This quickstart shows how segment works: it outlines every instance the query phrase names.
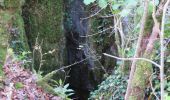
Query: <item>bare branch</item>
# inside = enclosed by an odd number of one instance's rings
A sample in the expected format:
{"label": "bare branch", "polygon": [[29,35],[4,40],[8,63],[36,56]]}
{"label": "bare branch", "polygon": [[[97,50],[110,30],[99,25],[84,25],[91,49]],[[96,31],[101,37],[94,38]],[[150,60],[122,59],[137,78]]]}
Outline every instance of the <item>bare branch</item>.
{"label": "bare branch", "polygon": [[163,9],[162,22],[161,26],[162,24],[161,29],[160,39],[161,47],[161,55],[160,66],[161,64],[160,71],[160,78],[161,82],[160,80],[161,86],[161,100],[164,100],[164,42],[163,44],[164,38],[164,32],[165,18],[167,9],[170,2],[170,0],[168,0],[165,4],[164,8]]}
{"label": "bare branch", "polygon": [[124,60],[128,61],[133,60],[143,60],[151,63],[157,67],[160,68],[161,66],[155,62],[149,59],[145,58],[122,58],[115,56],[104,53],[103,52],[104,55],[109,57],[114,58],[120,60]]}
{"label": "bare branch", "polygon": [[95,13],[87,17],[83,18],[81,18],[81,21],[91,18],[99,14],[104,8],[102,8]]}

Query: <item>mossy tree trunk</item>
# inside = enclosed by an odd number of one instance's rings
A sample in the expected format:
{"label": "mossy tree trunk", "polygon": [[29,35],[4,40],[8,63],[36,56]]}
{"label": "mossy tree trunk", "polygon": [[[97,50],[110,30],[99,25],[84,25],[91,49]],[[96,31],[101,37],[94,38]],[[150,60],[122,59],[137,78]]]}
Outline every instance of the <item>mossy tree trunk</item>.
{"label": "mossy tree trunk", "polygon": [[[145,95],[145,91],[148,85],[149,86],[150,86],[150,82],[152,82],[152,77],[151,77],[153,73],[153,67],[159,67],[152,64],[151,62],[139,60],[139,61],[136,62],[136,67],[135,72],[133,77],[132,82],[130,89],[129,98],[128,100],[135,100],[144,99]],[[141,47],[140,49],[143,50],[139,53],[141,53],[141,57],[152,60],[154,60],[154,58],[156,54],[156,49],[158,50],[160,48],[155,48],[154,45],[158,42],[155,40],[160,39],[157,38],[160,32],[160,28],[158,20],[161,19],[161,15],[151,15],[151,14],[147,17],[143,35],[143,41],[144,41],[148,40],[148,43],[146,44],[142,42]],[[159,18],[157,21],[156,17]]]}

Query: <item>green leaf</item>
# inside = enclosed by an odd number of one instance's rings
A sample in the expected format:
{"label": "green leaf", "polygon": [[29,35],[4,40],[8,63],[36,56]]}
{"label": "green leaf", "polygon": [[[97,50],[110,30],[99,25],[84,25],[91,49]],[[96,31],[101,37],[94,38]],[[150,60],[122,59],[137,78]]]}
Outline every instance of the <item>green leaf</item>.
{"label": "green leaf", "polygon": [[85,0],[83,1],[85,5],[89,5],[91,3],[95,2],[97,0]]}
{"label": "green leaf", "polygon": [[20,89],[24,87],[23,83],[19,82],[17,82],[16,84],[15,82],[15,87],[16,89]]}
{"label": "green leaf", "polygon": [[138,7],[136,11],[138,15],[142,15],[143,13],[143,7]]}
{"label": "green leaf", "polygon": [[153,4],[150,0],[149,5],[149,7],[148,8],[150,13],[154,12],[153,11]]}
{"label": "green leaf", "polygon": [[113,10],[118,10],[118,8],[122,5],[120,4],[116,4],[112,5],[112,7]]}
{"label": "green leaf", "polygon": [[170,100],[170,95],[169,97],[168,93],[165,93],[165,100]]}
{"label": "green leaf", "polygon": [[168,86],[167,91],[170,91],[170,87],[169,88]]}
{"label": "green leaf", "polygon": [[99,7],[104,8],[108,7],[107,6],[107,1],[105,0],[100,0],[98,1]]}
{"label": "green leaf", "polygon": [[62,81],[63,80],[59,79],[59,85],[62,85]]}
{"label": "green leaf", "polygon": [[128,0],[124,3],[126,3],[128,7],[133,7],[137,5],[137,0]]}
{"label": "green leaf", "polygon": [[66,84],[64,87],[66,90],[69,86],[69,84]]}
{"label": "green leaf", "polygon": [[158,6],[159,4],[159,0],[155,0],[155,5]]}
{"label": "green leaf", "polygon": [[132,9],[123,9],[120,13],[121,17],[125,17],[128,16],[131,10]]}

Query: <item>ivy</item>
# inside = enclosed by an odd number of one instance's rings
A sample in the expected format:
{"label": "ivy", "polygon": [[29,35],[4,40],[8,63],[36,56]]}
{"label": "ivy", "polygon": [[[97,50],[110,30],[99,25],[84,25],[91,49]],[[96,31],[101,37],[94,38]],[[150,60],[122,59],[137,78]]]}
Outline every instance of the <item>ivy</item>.
{"label": "ivy", "polygon": [[104,8],[108,7],[107,6],[107,0],[84,0],[84,4],[87,5],[88,5],[95,2],[95,1],[99,1],[98,2],[99,7]]}
{"label": "ivy", "polygon": [[98,3],[99,7],[104,8],[108,7],[107,6],[107,1],[105,0],[99,0]]}
{"label": "ivy", "polygon": [[84,4],[87,5],[88,5],[96,1],[97,0],[84,0]]}

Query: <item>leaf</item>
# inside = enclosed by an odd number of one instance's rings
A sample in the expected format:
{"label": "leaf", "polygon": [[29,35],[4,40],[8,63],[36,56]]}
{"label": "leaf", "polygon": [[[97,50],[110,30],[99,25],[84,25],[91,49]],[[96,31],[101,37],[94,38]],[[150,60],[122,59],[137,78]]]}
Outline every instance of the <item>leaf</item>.
{"label": "leaf", "polygon": [[83,1],[85,5],[89,5],[91,3],[95,2],[97,0],[85,0]]}
{"label": "leaf", "polygon": [[108,7],[107,6],[107,1],[105,0],[100,0],[98,1],[99,7],[104,8]]}
{"label": "leaf", "polygon": [[69,84],[66,84],[64,87],[66,90],[69,86]]}
{"label": "leaf", "polygon": [[153,3],[151,2],[149,2],[149,7],[148,8],[150,13],[154,12],[153,11]]}
{"label": "leaf", "polygon": [[167,91],[170,91],[170,87],[169,88],[168,86]]}
{"label": "leaf", "polygon": [[69,96],[73,95],[75,93],[68,93],[70,94],[66,94]]}
{"label": "leaf", "polygon": [[126,3],[128,7],[133,7],[137,5],[137,0],[128,0],[124,3]]}
{"label": "leaf", "polygon": [[159,0],[155,0],[155,6],[158,6],[159,4]]}
{"label": "leaf", "polygon": [[15,87],[16,89],[20,89],[24,87],[23,83],[19,82],[17,82],[16,84],[15,82]]}
{"label": "leaf", "polygon": [[128,16],[131,10],[132,9],[123,9],[120,13],[121,17],[125,17]]}
{"label": "leaf", "polygon": [[136,11],[138,15],[142,15],[143,13],[143,8],[142,7],[138,7]]}
{"label": "leaf", "polygon": [[113,10],[118,10],[118,8],[122,5],[120,4],[116,4],[112,5],[112,7]]}
{"label": "leaf", "polygon": [[59,85],[62,85],[62,80],[60,78],[59,83]]}
{"label": "leaf", "polygon": [[75,92],[71,89],[67,89],[67,92]]}

